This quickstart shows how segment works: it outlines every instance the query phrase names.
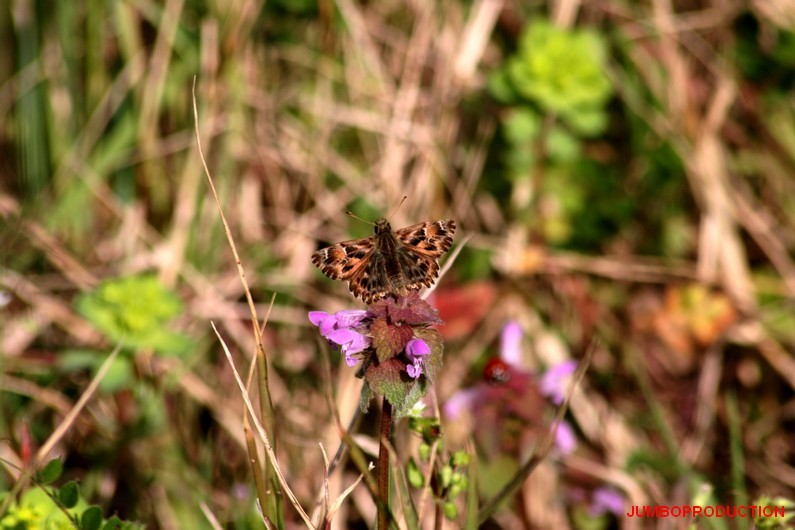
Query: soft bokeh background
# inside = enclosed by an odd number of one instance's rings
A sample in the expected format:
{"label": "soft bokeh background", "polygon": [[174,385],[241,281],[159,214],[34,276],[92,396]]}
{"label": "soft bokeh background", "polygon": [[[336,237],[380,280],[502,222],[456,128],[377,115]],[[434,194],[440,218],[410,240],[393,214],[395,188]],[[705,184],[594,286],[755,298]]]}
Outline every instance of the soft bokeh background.
{"label": "soft bokeh background", "polygon": [[[280,463],[302,504],[311,512],[323,484],[322,444],[332,455],[340,440],[331,412],[333,405],[346,423],[358,405],[360,383],[335,353],[321,344],[305,313],[357,307],[343,284],[324,279],[309,259],[321,244],[371,234],[372,227],[343,215],[347,209],[371,221],[389,213],[394,227],[430,219],[453,217],[461,250],[431,298],[445,322],[446,359],[427,412],[492,375],[502,329],[512,321],[522,330],[517,359],[532,391],[540,374],[568,359],[579,359],[597,336],[594,358],[567,416],[577,447],[546,460],[489,523],[494,528],[670,528],[682,522],[664,519],[640,523],[593,507],[605,487],[629,505],[758,504],[761,496],[795,498],[795,261],[795,6],[789,0],[594,2],[281,0],[64,2],[14,0],[0,5],[0,474],[0,491],[6,491],[83,393],[100,364],[120,342],[123,348],[93,399],[49,455],[64,461],[62,483],[78,479],[82,496],[106,514],[164,529],[210,527],[210,511],[227,528],[260,528],[242,428],[243,403],[209,322],[215,322],[243,372],[255,350],[247,305],[197,153],[191,96],[194,76],[202,144],[261,317],[277,294],[265,332]],[[516,472],[550,422],[555,406],[536,396],[515,411],[469,408],[453,421],[443,418],[444,453],[467,448],[477,457],[476,495],[459,495],[457,526]],[[360,485],[333,519],[339,529],[372,526],[374,503]],[[400,463],[416,457],[418,442],[400,423],[395,442]],[[329,478],[332,499],[353,481],[359,472],[348,462]],[[366,452],[376,443],[374,406],[356,431]],[[497,427],[490,438],[477,433],[478,423]],[[424,509],[423,524],[432,524],[433,509]],[[286,521],[300,522],[288,505]],[[728,523],[749,529],[751,519]]]}

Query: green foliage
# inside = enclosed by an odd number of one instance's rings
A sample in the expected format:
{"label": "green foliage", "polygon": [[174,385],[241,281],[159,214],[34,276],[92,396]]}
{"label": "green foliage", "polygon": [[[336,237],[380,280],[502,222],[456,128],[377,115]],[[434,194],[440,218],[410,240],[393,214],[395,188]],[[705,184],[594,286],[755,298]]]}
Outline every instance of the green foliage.
{"label": "green foliage", "polygon": [[641,469],[649,469],[654,471],[669,482],[675,480],[678,476],[676,458],[649,451],[635,451],[628,459],[626,463],[626,470],[631,473],[639,471]]}
{"label": "green foliage", "polygon": [[[369,363],[363,375],[369,392],[382,395],[393,405],[397,417],[413,414],[417,401],[426,395],[442,365],[443,343],[441,336],[435,329],[428,329],[428,325],[441,323],[436,310],[414,292],[397,302],[390,298],[383,299],[371,304],[369,310],[375,316],[369,331],[377,362]],[[423,357],[421,374],[417,379],[409,376],[406,369],[407,346],[412,339],[420,339],[426,343],[430,351]]]}
{"label": "green foliage", "polygon": [[49,461],[39,472],[36,479],[43,484],[49,484],[60,478],[63,471],[63,463],[57,458]]}
{"label": "green foliage", "polygon": [[[502,137],[506,144],[502,157],[506,177],[515,187],[521,183],[533,185],[532,195],[525,193],[519,195],[543,205],[543,216],[537,208],[525,208],[523,204],[514,203],[516,219],[523,223],[537,222],[537,228],[549,243],[558,245],[570,242],[580,227],[591,228],[590,233],[578,240],[587,239],[590,246],[617,231],[613,222],[605,225],[603,216],[614,217],[617,213],[624,219],[626,208],[606,202],[622,198],[622,194],[601,193],[596,197],[588,197],[588,190],[598,190],[604,177],[598,171],[583,175],[580,166],[587,161],[584,140],[604,134],[608,124],[607,104],[613,95],[612,85],[605,72],[606,45],[601,35],[591,30],[569,30],[557,27],[544,20],[536,20],[523,31],[516,50],[490,78],[489,87],[492,96],[507,107],[501,115]],[[583,223],[577,216],[600,216],[597,222]],[[597,213],[593,209],[595,205],[601,206]],[[548,120],[546,116],[554,116],[556,120]]]}
{"label": "green foliage", "polygon": [[[132,386],[135,380],[133,361],[127,356],[117,356],[112,363],[100,385],[102,391],[112,393]],[[83,370],[89,370],[96,374],[105,359],[95,351],[85,350],[65,350],[58,360],[58,366],[64,373],[71,373]]]}
{"label": "green foliage", "polygon": [[71,481],[61,487],[58,492],[58,497],[62,505],[67,508],[74,508],[77,504],[79,500],[79,491],[77,482]]}
{"label": "green foliage", "polygon": [[515,458],[504,454],[499,454],[498,456],[489,460],[484,460],[479,462],[478,471],[478,479],[477,483],[480,489],[481,495],[485,498],[492,498],[496,496],[518,469],[518,465]]}
{"label": "green foliage", "polygon": [[413,487],[418,489],[424,486],[424,478],[422,472],[417,464],[413,458],[410,458],[407,464],[406,474],[409,484]]}
{"label": "green foliage", "polygon": [[414,329],[414,335],[427,343],[430,348],[430,353],[424,359],[422,375],[416,380],[407,375],[404,362],[394,358],[369,366],[365,374],[365,380],[370,391],[384,396],[393,406],[396,417],[401,417],[407,415],[418,400],[426,396],[433,383],[442,364],[443,342],[439,332],[433,329]]}
{"label": "green foliage", "polygon": [[101,508],[90,505],[79,495],[79,489],[76,482],[69,482],[60,488],[52,488],[34,487],[26,491],[21,497],[18,503],[13,503],[8,511],[0,520],[0,530],[73,530],[77,527],[81,530],[97,530],[101,528],[124,530],[143,529],[142,525],[121,520],[115,516],[109,519],[104,519]]}
{"label": "green foliage", "polygon": [[586,30],[568,30],[556,27],[546,21],[538,20],[527,26],[520,39],[516,53],[506,61],[504,69],[497,72],[490,83],[493,95],[503,102],[518,102],[523,99],[536,105],[538,109],[558,115],[577,133],[588,136],[597,135],[603,131],[608,121],[604,107],[612,95],[611,84],[604,71],[606,47],[602,38],[598,33]]}
{"label": "green foliage", "polygon": [[[431,481],[436,502],[442,506],[442,510],[446,518],[454,521],[458,516],[458,509],[455,503],[456,496],[468,490],[469,482],[467,476],[470,459],[469,455],[464,451],[456,451],[443,462],[444,456],[434,462],[435,466],[432,472],[434,475]],[[426,465],[430,463],[431,444],[437,442],[437,450],[443,452],[443,442],[441,434],[439,419],[434,417],[409,417],[409,429],[416,435],[421,437],[422,441],[418,449],[420,462]],[[425,476],[420,466],[414,458],[410,458],[406,467],[406,474],[409,484],[415,488],[425,487]]]}
{"label": "green foliage", "polygon": [[[771,34],[760,36],[760,23],[751,13],[738,17],[734,24],[736,38],[734,46],[734,60],[742,76],[747,79],[755,81],[764,81],[770,88],[787,90],[792,88],[795,78],[792,68],[795,60],[795,32],[780,28]],[[763,42],[768,45],[763,46]]]}
{"label": "green foliage", "polygon": [[159,353],[170,355],[182,355],[190,349],[192,343],[186,336],[170,331],[166,327],[167,322],[181,313],[183,309],[182,302],[175,293],[165,288],[154,275],[109,279],[92,292],[80,296],[76,303],[77,311],[114,342],[121,343],[128,349],[151,349]]}
{"label": "green foliage", "polygon": [[102,524],[103,517],[102,516],[102,512],[100,508],[96,506],[91,506],[83,512],[83,513],[80,517],[80,524],[81,530],[98,530]]}
{"label": "green foliage", "polygon": [[389,324],[386,318],[379,318],[374,321],[371,330],[373,337],[373,345],[375,349],[377,357],[380,362],[384,362],[390,359],[397,354],[405,349],[406,345],[413,337],[413,329],[409,326]]}
{"label": "green foliage", "polygon": [[784,515],[774,515],[770,517],[765,517],[764,514],[755,516],[754,521],[755,527],[759,530],[782,530],[786,528],[791,528],[791,524],[795,518],[795,503],[793,500],[783,497],[772,498],[768,496],[761,496],[752,502],[752,506],[757,506],[773,508],[779,509],[784,508]]}

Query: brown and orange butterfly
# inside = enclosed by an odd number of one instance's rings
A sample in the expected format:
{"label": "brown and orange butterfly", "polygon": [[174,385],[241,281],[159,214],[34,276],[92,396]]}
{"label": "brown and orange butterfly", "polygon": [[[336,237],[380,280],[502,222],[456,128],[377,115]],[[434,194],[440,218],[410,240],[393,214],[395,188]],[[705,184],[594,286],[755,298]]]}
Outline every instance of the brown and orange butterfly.
{"label": "brown and orange butterfly", "polygon": [[374,237],[344,241],[316,251],[312,256],[312,262],[327,276],[336,280],[348,281],[350,291],[368,304],[389,295],[406,296],[408,292],[432,285],[440,272],[437,259],[451,248],[456,225],[454,220],[428,221],[409,226],[393,232],[388,221],[382,218],[374,224]]}

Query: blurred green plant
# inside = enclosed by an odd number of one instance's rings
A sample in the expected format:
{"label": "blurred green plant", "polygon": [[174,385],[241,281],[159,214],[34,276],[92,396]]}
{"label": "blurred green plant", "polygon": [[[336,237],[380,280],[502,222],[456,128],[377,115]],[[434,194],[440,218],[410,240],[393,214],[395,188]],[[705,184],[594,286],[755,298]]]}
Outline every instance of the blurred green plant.
{"label": "blurred green plant", "polygon": [[[607,124],[607,114],[604,108],[614,92],[604,69],[606,46],[600,34],[586,30],[568,30],[554,26],[547,21],[539,20],[529,25],[520,38],[516,53],[507,60],[505,66],[491,76],[489,84],[492,95],[501,102],[510,105],[532,102],[541,112],[557,114],[575,133],[585,136],[594,136],[603,132]],[[529,123],[524,116],[525,125],[531,125],[533,130],[527,132],[539,132],[536,126]]]}
{"label": "blurred green plant", "polygon": [[778,530],[787,528],[791,528],[792,521],[795,519],[795,503],[793,500],[783,497],[772,498],[768,496],[761,496],[752,502],[752,506],[768,507],[774,509],[779,509],[783,508],[784,514],[780,516],[778,515],[767,517],[761,514],[754,517],[754,525],[759,530]]}
{"label": "blurred green plant", "polygon": [[[441,505],[443,514],[448,520],[455,521],[459,514],[455,499],[462,493],[466,492],[469,486],[467,475],[470,458],[469,454],[463,450],[453,452],[447,459],[438,459],[434,462],[435,466],[431,480],[431,485],[435,502]],[[440,450],[444,449],[439,419],[434,417],[410,416],[408,426],[410,431],[419,436],[422,440],[418,448],[418,456],[420,461],[426,465],[430,463],[433,443],[437,443]],[[410,485],[418,489],[425,487],[425,478],[420,466],[414,458],[410,458],[406,467],[406,476]]]}
{"label": "blurred green plant", "polygon": [[[194,343],[188,336],[169,330],[167,326],[170,320],[182,313],[183,307],[181,300],[173,291],[166,289],[153,274],[107,280],[91,292],[82,294],[76,301],[76,310],[90,322],[112,342],[122,344],[123,351],[130,352],[147,349],[166,356],[182,356],[192,349]],[[118,357],[101,384],[102,391],[111,392],[130,387],[133,380],[133,366],[131,355]],[[63,370],[72,371],[88,368],[98,369],[102,359],[95,352],[88,350],[72,350],[60,356],[59,365]]]}
{"label": "blurred green plant", "polygon": [[180,314],[183,309],[182,302],[174,292],[166,289],[154,275],[141,276],[113,279],[105,282],[92,292],[81,295],[76,302],[77,311],[114,342],[122,342],[127,349],[151,349],[167,355],[179,355],[186,352],[191,342],[186,336],[170,331],[165,327],[168,321]]}
{"label": "blurred green plant", "polygon": [[[143,525],[122,520],[115,516],[105,519],[99,506],[90,506],[81,496],[77,482],[71,481],[60,487],[47,486],[62,476],[63,464],[59,459],[53,459],[47,463],[37,475],[37,485],[24,492],[19,501],[11,505],[5,514],[0,514],[0,530],[71,530],[76,528],[80,530],[131,530],[143,528]],[[9,492],[0,494],[0,501],[4,501]]]}
{"label": "blurred green plant", "polygon": [[[503,157],[507,177],[515,185],[533,180],[534,175],[544,174],[544,181],[531,181],[542,187],[520,199],[543,205],[542,225],[538,227],[550,243],[564,243],[570,238],[573,230],[572,216],[593,204],[586,196],[576,171],[578,163],[583,159],[583,140],[603,134],[608,124],[607,104],[613,95],[611,83],[605,72],[606,45],[602,36],[594,31],[561,29],[543,19],[530,24],[521,35],[516,52],[507,58],[504,65],[490,76],[489,87],[492,96],[507,107],[501,118],[502,136],[507,145]],[[514,202],[517,218],[525,223],[538,214],[539,209]],[[558,120],[550,121],[546,116],[555,116]],[[588,177],[598,181],[600,174]]]}

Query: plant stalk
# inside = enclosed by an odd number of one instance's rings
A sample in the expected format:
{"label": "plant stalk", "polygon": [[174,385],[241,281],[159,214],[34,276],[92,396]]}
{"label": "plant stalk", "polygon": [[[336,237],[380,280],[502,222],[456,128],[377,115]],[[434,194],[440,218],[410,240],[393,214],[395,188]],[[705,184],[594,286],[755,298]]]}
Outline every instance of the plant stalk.
{"label": "plant stalk", "polygon": [[378,530],[387,530],[389,521],[389,497],[390,465],[389,444],[391,440],[391,435],[393,419],[393,407],[385,397],[382,406],[379,445],[378,474]]}

